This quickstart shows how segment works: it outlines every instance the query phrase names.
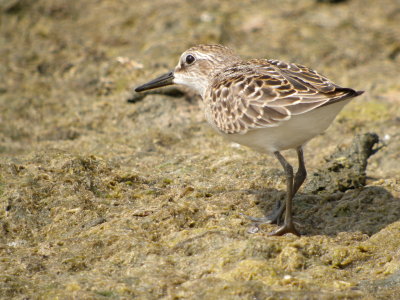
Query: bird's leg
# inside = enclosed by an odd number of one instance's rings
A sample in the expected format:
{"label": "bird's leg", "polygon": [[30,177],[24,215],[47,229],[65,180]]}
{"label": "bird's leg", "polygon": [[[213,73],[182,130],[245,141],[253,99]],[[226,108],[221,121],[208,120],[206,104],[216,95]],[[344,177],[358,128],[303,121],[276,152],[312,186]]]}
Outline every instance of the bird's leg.
{"label": "bird's leg", "polygon": [[298,157],[298,169],[295,175],[293,189],[293,198],[301,186],[304,182],[307,176],[307,172],[305,166],[304,160],[302,147],[301,146],[296,149]]}
{"label": "bird's leg", "polygon": [[[302,147],[301,146],[296,149],[298,157],[298,169],[296,173],[294,178],[293,191],[293,198],[297,192],[306,179],[307,174],[305,166]],[[257,222],[261,222],[275,224],[279,224],[282,218],[283,213],[286,207],[286,203],[282,203],[278,200],[275,207],[270,215],[263,218],[255,218],[249,217],[250,220]]]}
{"label": "bird's leg", "polygon": [[[292,233],[298,236],[300,236],[294,225],[292,215],[292,200],[295,192],[294,187],[294,183],[293,168],[280,153],[279,151],[274,152],[274,153],[284,169],[286,176],[287,184],[286,207],[284,222],[283,226],[282,226],[277,230],[270,235],[275,235],[279,236],[288,233]],[[302,182],[304,181],[305,177],[300,171],[300,165],[298,173],[299,173],[298,180],[298,185],[297,189],[300,187]],[[301,154],[298,159],[302,158]],[[299,154],[299,149],[297,153]],[[302,155],[302,150],[300,152]]]}
{"label": "bird's leg", "polygon": [[[279,224],[281,222],[283,213],[286,207],[286,202],[281,203],[281,201],[277,201],[275,207],[270,215],[261,218],[257,218],[249,216],[245,216],[252,221],[255,222],[254,227],[250,229],[250,232],[258,232],[258,224],[268,223],[269,224]],[[307,175],[304,160],[302,147],[301,146],[296,149],[298,157],[298,169],[294,177],[292,192],[292,198],[293,198],[305,180]],[[291,167],[281,155],[279,154],[286,163]],[[286,170],[284,166],[285,172],[286,174]],[[279,160],[281,163],[282,164],[281,160]],[[293,179],[293,173],[292,176]]]}

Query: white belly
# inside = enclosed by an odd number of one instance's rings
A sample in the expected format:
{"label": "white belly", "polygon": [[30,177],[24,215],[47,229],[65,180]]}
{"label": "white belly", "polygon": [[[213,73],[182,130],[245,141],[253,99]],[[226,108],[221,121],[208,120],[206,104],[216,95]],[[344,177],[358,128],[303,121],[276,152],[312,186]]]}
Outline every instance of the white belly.
{"label": "white belly", "polygon": [[306,113],[292,116],[290,120],[281,122],[278,127],[269,127],[258,129],[253,129],[244,134],[222,134],[230,140],[249,147],[260,152],[272,152],[295,148],[302,145],[317,135],[325,131],[329,126],[336,116],[341,110],[351,99],[318,108]]}

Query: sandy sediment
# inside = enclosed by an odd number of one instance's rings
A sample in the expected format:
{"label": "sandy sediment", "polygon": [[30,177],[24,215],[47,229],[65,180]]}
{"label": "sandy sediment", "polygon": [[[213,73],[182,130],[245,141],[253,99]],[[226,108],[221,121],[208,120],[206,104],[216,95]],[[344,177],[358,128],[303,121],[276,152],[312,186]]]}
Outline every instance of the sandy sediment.
{"label": "sandy sediment", "polygon": [[[399,76],[400,48],[399,5],[397,1],[290,1],[150,1],[39,1],[7,0],[0,5],[0,298],[7,299],[236,299],[358,299],[395,298],[399,295],[400,245],[400,137],[400,89]],[[196,43],[221,43],[234,48],[245,57],[265,57],[300,63],[315,68],[339,84],[367,92],[347,106],[326,133],[312,140],[304,151],[310,178],[295,198],[295,220],[303,236],[271,237],[267,235],[277,225],[262,225],[257,235],[247,233],[252,223],[241,215],[261,216],[269,212],[286,195],[282,170],[274,157],[260,154],[224,140],[210,129],[204,119],[198,97],[183,89],[139,96],[132,92],[132,88],[172,68],[183,50]],[[366,138],[366,133],[375,133],[380,137],[377,145]],[[286,154],[291,162],[296,163],[295,154],[288,150]]]}

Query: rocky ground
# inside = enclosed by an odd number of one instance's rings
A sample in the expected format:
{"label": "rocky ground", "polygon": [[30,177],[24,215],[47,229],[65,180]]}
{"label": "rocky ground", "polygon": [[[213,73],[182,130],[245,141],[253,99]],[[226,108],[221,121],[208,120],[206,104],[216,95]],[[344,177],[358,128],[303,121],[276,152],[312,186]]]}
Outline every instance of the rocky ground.
{"label": "rocky ground", "polygon": [[[302,1],[289,0],[281,1],[123,1],[3,0],[0,5],[0,298],[7,299],[290,299],[396,299],[400,292],[400,84],[399,77],[400,51],[400,2],[396,0]],[[339,84],[367,92],[346,107],[326,133],[310,142],[304,151],[310,177],[295,199],[295,220],[303,236],[271,237],[267,235],[277,225],[262,225],[258,234],[248,234],[251,222],[241,215],[263,216],[286,194],[283,173],[276,159],[226,141],[210,129],[203,118],[198,97],[185,90],[138,96],[131,89],[172,68],[183,50],[198,43],[220,43],[234,48],[245,57],[269,57],[300,63],[315,68]],[[368,150],[365,133],[376,133],[381,140]],[[285,155],[295,164],[295,155],[289,150]],[[367,155],[377,151],[365,165]]]}

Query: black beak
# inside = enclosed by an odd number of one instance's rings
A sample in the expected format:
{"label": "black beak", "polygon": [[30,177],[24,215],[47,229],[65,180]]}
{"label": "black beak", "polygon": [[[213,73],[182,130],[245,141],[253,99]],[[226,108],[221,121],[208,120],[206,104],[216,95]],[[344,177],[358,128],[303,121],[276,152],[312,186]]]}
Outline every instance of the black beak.
{"label": "black beak", "polygon": [[156,78],[157,79],[151,80],[151,81],[140,86],[135,89],[135,92],[140,92],[165,86],[174,84],[173,83],[174,76],[173,72],[169,72]]}

